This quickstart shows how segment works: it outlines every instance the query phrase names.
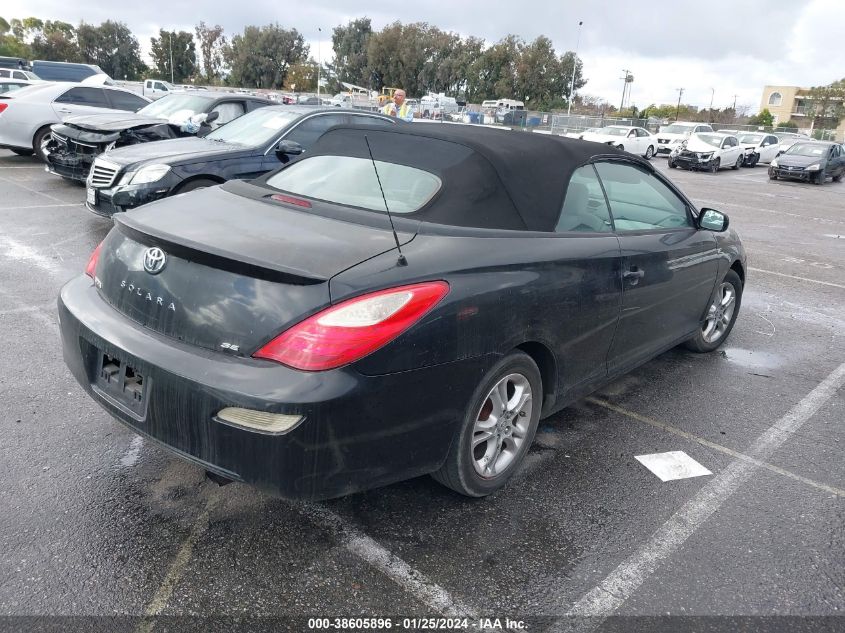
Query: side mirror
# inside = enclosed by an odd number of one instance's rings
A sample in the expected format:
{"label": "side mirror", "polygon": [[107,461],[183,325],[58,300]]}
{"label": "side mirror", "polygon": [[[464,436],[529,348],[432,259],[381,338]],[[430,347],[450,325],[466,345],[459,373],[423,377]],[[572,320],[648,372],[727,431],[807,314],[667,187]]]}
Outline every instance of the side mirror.
{"label": "side mirror", "polygon": [[299,155],[305,151],[300,144],[294,141],[286,140],[280,140],[275,149],[276,155],[280,157],[287,155]]}
{"label": "side mirror", "polygon": [[784,154],[784,151],[778,151],[777,155],[776,156],[778,157]]}
{"label": "side mirror", "polygon": [[724,232],[729,227],[729,219],[727,215],[714,209],[706,208],[702,208],[699,218],[699,227],[702,229],[718,232]]}
{"label": "side mirror", "polygon": [[217,111],[212,111],[214,112],[209,113],[205,119],[205,123],[209,124],[215,121],[219,118],[221,112]]}

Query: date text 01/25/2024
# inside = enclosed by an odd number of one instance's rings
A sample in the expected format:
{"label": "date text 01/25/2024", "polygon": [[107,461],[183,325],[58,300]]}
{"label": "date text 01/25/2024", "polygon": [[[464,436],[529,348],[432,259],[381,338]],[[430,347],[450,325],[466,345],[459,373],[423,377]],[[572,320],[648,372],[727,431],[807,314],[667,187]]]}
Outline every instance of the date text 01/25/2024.
{"label": "date text 01/25/2024", "polygon": [[394,628],[402,630],[466,630],[470,629],[479,630],[522,630],[526,628],[525,622],[521,620],[512,620],[508,618],[481,618],[476,621],[472,621],[467,618],[404,618],[376,617],[368,618],[364,617],[352,618],[334,617],[336,618],[308,618],[308,628],[314,630],[389,630]]}

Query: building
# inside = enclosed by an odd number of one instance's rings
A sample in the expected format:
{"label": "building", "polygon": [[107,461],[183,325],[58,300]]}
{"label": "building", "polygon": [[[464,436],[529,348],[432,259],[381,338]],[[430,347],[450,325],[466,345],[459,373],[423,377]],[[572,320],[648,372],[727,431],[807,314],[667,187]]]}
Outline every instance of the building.
{"label": "building", "polygon": [[[811,118],[807,115],[811,113],[809,94],[811,89],[794,86],[774,86],[768,85],[763,88],[760,110],[768,109],[774,117],[775,124],[787,122],[791,119],[795,121],[806,121],[806,125],[800,129],[804,132],[809,132],[812,124]],[[845,119],[843,119],[835,131],[836,140],[842,143],[845,138]]]}

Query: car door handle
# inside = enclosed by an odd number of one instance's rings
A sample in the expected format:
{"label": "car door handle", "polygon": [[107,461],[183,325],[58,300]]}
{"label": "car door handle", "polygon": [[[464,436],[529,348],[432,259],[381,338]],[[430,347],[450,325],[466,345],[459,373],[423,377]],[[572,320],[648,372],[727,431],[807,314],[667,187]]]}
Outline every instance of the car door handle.
{"label": "car door handle", "polygon": [[62,108],[60,108],[59,111],[61,113],[67,114],[71,114],[72,112],[73,111],[68,109]]}
{"label": "car door handle", "polygon": [[632,281],[632,283],[637,283],[640,279],[644,277],[645,271],[635,266],[630,269],[631,270],[624,271],[622,275],[624,279]]}

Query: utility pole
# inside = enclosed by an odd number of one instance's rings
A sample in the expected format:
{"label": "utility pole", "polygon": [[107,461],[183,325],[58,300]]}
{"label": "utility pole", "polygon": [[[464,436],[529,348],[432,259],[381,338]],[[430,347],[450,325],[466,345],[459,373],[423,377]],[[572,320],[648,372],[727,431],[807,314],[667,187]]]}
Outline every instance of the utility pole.
{"label": "utility pole", "polygon": [[678,118],[681,100],[684,90],[684,88],[677,88],[679,89],[675,89],[679,92],[678,102],[676,110],[676,122]]}
{"label": "utility pole", "polygon": [[174,77],[173,57],[172,38],[172,32],[169,32],[170,55],[171,77],[171,84],[175,84]]}
{"label": "utility pole", "polygon": [[736,117],[736,100],[738,96],[739,95],[734,95],[733,108],[734,114],[735,119]]}
{"label": "utility pole", "polygon": [[630,74],[630,70],[626,69],[623,69],[624,76],[623,77],[623,87],[622,100],[620,106],[620,114],[624,107],[626,96],[628,92],[629,88],[629,84],[633,81],[633,78]]}
{"label": "utility pole", "polygon": [[574,58],[573,61],[573,68],[571,80],[569,98],[568,100],[567,117],[569,117],[571,112],[571,106],[574,95],[573,93],[574,89],[574,82],[578,59],[577,55],[580,43],[581,28],[583,24],[583,21],[579,21],[578,26],[579,26]]}
{"label": "utility pole", "polygon": [[321,44],[320,46],[321,32],[322,32],[320,27],[318,27],[318,66],[317,89],[317,104],[321,106],[320,97],[321,69]]}
{"label": "utility pole", "polygon": [[709,110],[709,116],[708,114],[709,122],[712,123],[713,121],[713,102],[715,89],[711,87],[711,98]]}

